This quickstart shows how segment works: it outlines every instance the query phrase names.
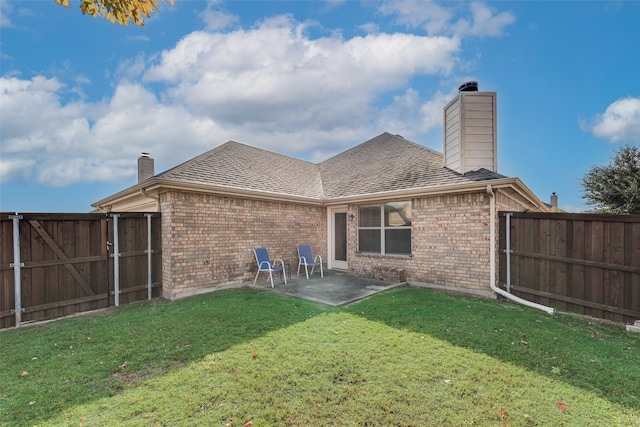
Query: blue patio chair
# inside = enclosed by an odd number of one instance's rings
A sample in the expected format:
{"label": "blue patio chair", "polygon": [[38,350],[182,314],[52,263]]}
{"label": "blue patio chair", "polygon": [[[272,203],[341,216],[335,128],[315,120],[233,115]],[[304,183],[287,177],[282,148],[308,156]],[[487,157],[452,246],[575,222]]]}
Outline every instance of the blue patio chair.
{"label": "blue patio chair", "polygon": [[[273,278],[273,271],[282,271],[283,278],[286,285],[287,283],[285,268],[284,264],[282,260],[275,260],[272,262],[269,257],[268,250],[265,248],[253,248],[254,253],[258,266],[258,270],[253,284],[255,285],[260,272],[268,272],[271,285],[272,289],[274,287]],[[281,266],[275,266],[278,262]]]}
{"label": "blue patio chair", "polygon": [[314,259],[310,245],[298,245],[297,247],[299,258],[298,270],[297,275],[299,276],[300,272],[300,268],[304,265],[307,280],[309,276],[308,266],[312,266],[311,275],[314,273],[315,266],[319,265],[322,279],[323,277],[322,257],[318,255]]}

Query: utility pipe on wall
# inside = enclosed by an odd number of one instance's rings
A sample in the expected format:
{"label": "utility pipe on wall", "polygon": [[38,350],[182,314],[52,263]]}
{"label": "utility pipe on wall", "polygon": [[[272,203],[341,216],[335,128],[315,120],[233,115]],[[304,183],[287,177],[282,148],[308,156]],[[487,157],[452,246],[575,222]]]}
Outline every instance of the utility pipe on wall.
{"label": "utility pipe on wall", "polygon": [[147,254],[147,274],[148,300],[152,300],[152,238],[151,234],[152,228],[152,214],[144,214],[147,218],[147,250],[145,251]]}
{"label": "utility pipe on wall", "polygon": [[120,256],[119,247],[119,235],[118,224],[119,214],[111,214],[114,221],[113,225],[114,239],[114,251],[113,255],[114,259],[114,300],[115,306],[119,306],[120,283],[119,282],[119,260]]}
{"label": "utility pipe on wall", "polygon": [[513,213],[506,213],[506,271],[507,269],[506,276],[507,274],[506,281],[506,290],[509,294],[511,291],[511,277],[510,264],[511,260],[510,235],[510,220]]}
{"label": "utility pipe on wall", "polygon": [[145,197],[148,198],[155,200],[156,206],[156,212],[160,212],[160,199],[158,196],[154,196],[147,193],[146,189],[142,188],[141,190],[140,188],[140,194]]}
{"label": "utility pipe on wall", "polygon": [[22,313],[24,310],[21,305],[21,267],[25,265],[21,262],[20,253],[20,241],[19,222],[23,217],[16,212],[16,215],[11,215],[13,226],[13,244],[14,262],[9,265],[14,268],[14,297],[15,307],[14,311],[15,317],[15,326],[20,328],[22,320]]}
{"label": "utility pipe on wall", "polygon": [[496,253],[495,246],[496,242],[495,231],[495,222],[496,210],[495,195],[491,185],[487,185],[487,192],[490,198],[490,286],[493,291],[502,296],[513,301],[529,307],[535,308],[546,312],[552,315],[555,313],[555,309],[550,307],[526,300],[511,294],[497,287],[495,283],[495,275]]}

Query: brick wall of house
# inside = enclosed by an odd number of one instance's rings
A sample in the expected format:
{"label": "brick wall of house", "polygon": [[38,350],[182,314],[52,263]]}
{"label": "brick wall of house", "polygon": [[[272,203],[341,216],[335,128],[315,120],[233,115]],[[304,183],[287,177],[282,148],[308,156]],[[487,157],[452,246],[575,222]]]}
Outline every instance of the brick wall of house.
{"label": "brick wall of house", "polygon": [[[349,245],[350,269],[361,275],[395,281],[419,282],[478,290],[489,290],[490,268],[490,204],[489,195],[485,192],[416,198],[412,200],[412,256],[386,256],[357,253],[357,223],[353,220],[349,225]],[[526,209],[522,202],[496,191],[496,212],[501,209],[520,210]],[[357,205],[348,209],[357,214]]]}
{"label": "brick wall of house", "polygon": [[[266,247],[272,259],[283,259],[293,275],[297,267],[297,244],[311,244],[314,254],[321,255],[326,261],[326,213],[324,207],[318,206],[245,199],[212,195],[177,192],[161,193],[163,256],[163,288],[165,297],[170,298],[202,292],[217,287],[253,281],[257,268],[252,249],[258,247]],[[265,273],[257,280],[266,280]]]}

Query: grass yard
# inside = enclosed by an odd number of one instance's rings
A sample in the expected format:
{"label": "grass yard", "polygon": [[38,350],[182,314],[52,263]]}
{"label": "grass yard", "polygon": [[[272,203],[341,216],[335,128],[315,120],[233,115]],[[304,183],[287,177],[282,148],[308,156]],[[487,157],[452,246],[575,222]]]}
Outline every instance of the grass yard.
{"label": "grass yard", "polygon": [[132,304],[107,313],[72,318],[37,326],[0,332],[0,426],[56,425],[91,426],[126,425],[245,426],[250,420],[253,426],[417,426],[432,425],[561,426],[640,426],[640,335],[626,332],[624,328],[566,314],[552,315],[510,303],[448,295],[424,289],[399,288],[340,309],[248,289],[226,290],[174,302],[159,301]]}

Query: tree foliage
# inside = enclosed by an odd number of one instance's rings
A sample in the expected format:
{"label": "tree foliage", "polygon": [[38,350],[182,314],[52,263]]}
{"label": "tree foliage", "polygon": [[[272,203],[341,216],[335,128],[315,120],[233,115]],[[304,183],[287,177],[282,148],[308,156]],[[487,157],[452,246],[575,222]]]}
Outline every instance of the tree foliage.
{"label": "tree foliage", "polygon": [[600,213],[621,214],[640,214],[640,149],[636,146],[628,144],[619,148],[609,165],[604,167],[596,166],[592,167],[583,178],[582,183],[584,189],[583,198]]}
{"label": "tree foliage", "polygon": [[[128,26],[130,22],[139,26],[144,26],[144,18],[150,18],[152,14],[158,10],[159,4],[162,0],[80,0],[80,8],[83,14],[103,18],[109,21],[113,24],[118,23],[122,25]],[[71,8],[70,0],[54,0],[60,5]],[[175,0],[163,0],[173,6]]]}

